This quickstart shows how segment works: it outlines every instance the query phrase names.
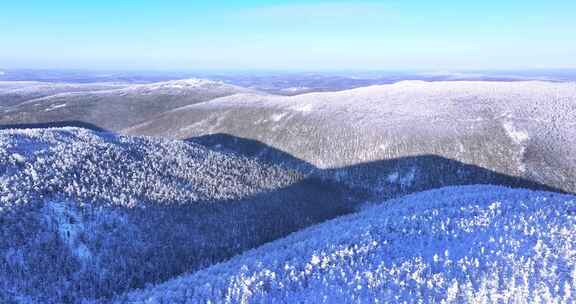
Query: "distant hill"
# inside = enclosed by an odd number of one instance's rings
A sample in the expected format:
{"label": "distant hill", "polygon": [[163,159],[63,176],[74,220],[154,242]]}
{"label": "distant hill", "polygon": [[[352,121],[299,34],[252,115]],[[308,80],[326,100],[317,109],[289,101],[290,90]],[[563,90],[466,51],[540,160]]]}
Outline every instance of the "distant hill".
{"label": "distant hill", "polygon": [[28,81],[0,81],[0,110],[4,107],[14,106],[32,99],[40,98],[62,93],[82,92],[91,91],[110,90],[122,88],[127,86],[127,84],[113,83],[99,83],[83,84],[61,83],[52,83]]}
{"label": "distant hill", "polygon": [[[323,170],[324,177],[348,182],[351,187],[362,187],[380,197],[395,183],[407,193],[417,188],[410,180],[421,179],[433,168],[433,164],[397,168],[374,166],[378,162],[411,156],[432,155],[487,169],[509,176],[515,176],[567,192],[576,192],[576,84],[535,81],[498,82],[464,81],[434,82],[404,81],[388,85],[373,86],[336,92],[319,92],[287,97],[258,92],[217,81],[190,79],[147,84],[133,84],[117,89],[55,94],[0,109],[0,128],[59,127],[68,125],[135,135],[148,135],[168,138],[187,139],[221,134],[259,142]],[[0,88],[35,92],[34,84],[22,82],[2,82]],[[242,152],[242,146],[231,145],[229,151]]]}
{"label": "distant hill", "polygon": [[[188,79],[149,84],[133,84],[125,87],[109,89],[88,90],[89,85],[71,85],[77,87],[81,87],[87,91],[81,92],[77,89],[40,98],[32,99],[22,102],[8,95],[3,97],[0,90],[0,97],[9,100],[4,108],[0,108],[0,125],[34,124],[67,121],[79,121],[97,126],[102,129],[117,131],[141,122],[146,121],[159,114],[172,109],[187,105],[204,102],[216,98],[243,92],[249,92],[249,90],[215,81],[196,79]],[[56,85],[36,91],[34,87],[17,89],[45,94],[50,91],[67,90]]]}
{"label": "distant hill", "polygon": [[[574,196],[560,193],[576,193],[576,84],[543,82],[430,82],[414,81],[335,92],[320,92],[287,97],[254,91],[218,82],[194,79],[74,92],[56,93],[0,108],[0,221],[0,303],[187,302],[297,302],[322,303],[414,299],[431,302],[477,299],[511,299],[521,302],[572,302],[575,291],[572,247]],[[0,83],[0,90],[26,90],[27,83]]]}
{"label": "distant hill", "polygon": [[[374,86],[338,92],[313,93],[289,97],[257,94],[238,94],[213,100],[207,103],[187,105],[122,131],[128,134],[149,135],[181,139],[214,134],[225,134],[258,141],[299,158],[320,168],[333,169],[401,157],[431,154],[492,170],[503,174],[522,177],[570,192],[576,191],[576,83],[526,82],[476,82],[464,81],[442,82],[404,81],[392,85]],[[379,170],[372,173],[371,182],[366,184],[366,179],[350,178],[348,180],[376,190],[382,182],[402,177],[395,171]],[[366,176],[366,172],[342,172],[336,169],[340,177]],[[419,175],[421,170],[415,167],[413,174]]]}

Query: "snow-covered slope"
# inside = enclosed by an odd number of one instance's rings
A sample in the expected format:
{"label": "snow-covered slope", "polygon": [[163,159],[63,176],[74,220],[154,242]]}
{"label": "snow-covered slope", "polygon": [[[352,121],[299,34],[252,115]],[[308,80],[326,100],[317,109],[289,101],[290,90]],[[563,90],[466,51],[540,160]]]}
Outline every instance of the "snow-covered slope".
{"label": "snow-covered slope", "polygon": [[13,130],[0,131],[0,303],[64,303],[77,302],[84,298],[104,297],[150,283],[156,283],[185,272],[196,270],[320,221],[334,217],[347,211],[338,189],[309,178],[300,172],[248,158],[215,152],[191,143],[140,137],[126,137],[74,128]]}
{"label": "snow-covered slope", "polygon": [[[139,134],[181,138],[220,133],[259,141],[322,168],[335,168],[348,167],[347,176],[358,177],[366,173],[351,170],[357,164],[375,164],[380,161],[402,157],[430,154],[485,168],[512,176],[519,176],[571,192],[576,191],[576,83],[526,82],[438,82],[404,81],[392,85],[374,86],[339,92],[305,94],[291,97],[250,94],[241,94],[217,99],[206,103],[188,106],[170,111],[156,118],[126,130],[127,134]],[[398,174],[385,167],[375,167],[374,182]],[[361,178],[350,178],[351,183],[377,190],[379,184],[367,183]],[[415,168],[416,175],[427,168]]]}
{"label": "snow-covered slope", "polygon": [[416,194],[389,201],[356,214],[342,217],[313,227],[260,247],[228,261],[157,286],[134,292],[117,298],[116,303],[574,303],[576,296],[576,197],[545,192],[536,192],[489,186],[468,186],[447,188]]}
{"label": "snow-covered slope", "polygon": [[62,93],[81,92],[92,91],[109,90],[122,88],[127,86],[127,84],[113,83],[94,83],[84,84],[62,83],[52,83],[28,81],[0,81],[0,108],[12,106],[25,102],[29,100],[53,95]]}
{"label": "snow-covered slope", "polygon": [[[314,93],[289,97],[263,94],[218,82],[191,79],[94,91],[56,94],[0,109],[0,127],[13,124],[52,124],[59,121],[75,122],[128,133],[191,139],[187,141],[120,135],[75,128],[0,130],[0,303],[83,303],[92,301],[130,303],[370,302],[385,301],[460,302],[473,299],[510,302],[572,302],[576,286],[575,256],[576,198],[568,195],[488,186],[454,187],[402,196],[406,194],[452,185],[491,184],[570,192],[576,192],[576,84],[539,82],[408,82],[329,93]],[[362,208],[359,213],[334,219]],[[327,220],[332,221],[301,230]]]}
{"label": "snow-covered slope", "polygon": [[[60,121],[75,121],[93,125],[98,128],[109,130],[119,130],[147,120],[159,114],[172,109],[187,105],[204,102],[216,98],[243,92],[251,91],[221,82],[198,79],[187,79],[149,84],[135,84],[114,89],[102,90],[94,90],[86,92],[70,92],[52,95],[27,101],[10,107],[5,107],[0,114],[0,125],[37,124],[48,124]],[[17,90],[33,90],[33,88],[22,88]]]}

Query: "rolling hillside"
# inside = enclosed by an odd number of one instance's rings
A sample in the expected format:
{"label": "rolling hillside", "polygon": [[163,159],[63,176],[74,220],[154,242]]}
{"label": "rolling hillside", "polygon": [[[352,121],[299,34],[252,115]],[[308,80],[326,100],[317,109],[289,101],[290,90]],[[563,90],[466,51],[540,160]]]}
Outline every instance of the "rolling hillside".
{"label": "rolling hillside", "polygon": [[57,94],[66,93],[93,91],[110,90],[122,88],[128,86],[128,84],[114,83],[92,83],[84,84],[62,83],[53,83],[29,81],[0,81],[0,108],[14,106],[33,99],[45,97]]}
{"label": "rolling hillside", "polygon": [[249,91],[249,90],[219,82],[197,79],[187,79],[149,84],[131,85],[123,88],[107,90],[97,90],[85,92],[67,92],[29,100],[9,107],[5,107],[0,116],[0,125],[13,126],[34,124],[38,125],[69,121],[92,125],[100,129],[117,131],[150,119],[160,113],[183,106],[207,101],[216,98]]}
{"label": "rolling hillside", "polygon": [[75,128],[12,130],[0,131],[0,284],[0,303],[53,303],[77,302],[83,299],[108,297],[117,293],[165,280],[182,273],[197,270],[302,228],[350,211],[339,189],[310,178],[301,172],[249,158],[215,152],[198,145],[184,142],[138,137],[126,137]]}
{"label": "rolling hillside", "polygon": [[81,93],[79,87],[56,88],[45,97],[30,97],[44,90],[22,82],[0,83],[0,94],[15,90],[32,99],[0,108],[0,185],[0,303],[258,303],[295,302],[309,303],[421,301],[447,303],[468,301],[573,303],[576,286],[575,250],[576,170],[576,84],[543,82],[432,82],[413,81],[341,91],[284,96],[267,94],[213,81],[193,79],[113,88],[93,88]]}
{"label": "rolling hillside", "polygon": [[149,135],[182,139],[213,134],[225,134],[250,140],[256,140],[324,169],[333,169],[337,173],[330,178],[346,179],[352,184],[376,190],[389,180],[410,187],[410,181],[429,168],[404,168],[405,172],[398,172],[386,167],[374,168],[372,175],[363,171],[344,171],[336,169],[409,156],[433,155],[492,170],[507,175],[521,177],[569,192],[576,192],[576,83],[524,82],[435,82],[407,81],[389,85],[368,87],[339,92],[306,94],[290,97],[253,94],[239,94],[173,110],[122,132],[129,134]]}
{"label": "rolling hillside", "polygon": [[466,186],[445,188],[411,195],[368,208],[356,214],[342,217],[304,230],[245,253],[228,261],[188,275],[116,298],[115,303],[387,303],[491,303],[570,303],[575,301],[576,283],[576,243],[573,237],[576,232],[576,197],[545,192],[536,192],[489,186]]}

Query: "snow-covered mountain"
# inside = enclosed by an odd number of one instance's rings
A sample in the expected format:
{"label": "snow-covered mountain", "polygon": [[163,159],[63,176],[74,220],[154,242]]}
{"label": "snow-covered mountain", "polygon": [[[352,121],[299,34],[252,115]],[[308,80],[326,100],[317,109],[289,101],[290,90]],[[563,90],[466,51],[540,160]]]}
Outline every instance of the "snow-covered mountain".
{"label": "snow-covered mountain", "polygon": [[[192,79],[92,89],[82,92],[80,87],[34,89],[38,83],[0,82],[0,96],[5,92],[53,93],[0,108],[0,127],[79,125],[93,128],[0,129],[0,303],[304,303],[411,302],[573,302],[576,289],[576,196],[558,192],[576,192],[576,83],[526,82],[435,82],[409,81],[337,92],[322,92],[290,96],[271,95],[210,80]],[[119,131],[125,135],[117,135],[100,129]]]}
{"label": "snow-covered mountain", "polygon": [[469,186],[445,188],[407,196],[309,228],[245,253],[230,260],[156,286],[133,292],[116,298],[116,303],[469,303],[573,303],[576,299],[576,215],[576,197],[545,192],[536,192],[489,186]]}
{"label": "snow-covered mountain", "polygon": [[[255,94],[238,94],[173,110],[123,131],[129,134],[138,134],[177,138],[188,138],[213,134],[225,134],[262,142],[321,168],[340,168],[408,156],[435,155],[488,169],[511,176],[518,176],[570,192],[576,191],[576,83],[526,82],[438,82],[406,81],[390,85],[374,86],[339,92],[305,94],[291,97]],[[388,168],[378,168],[366,184],[366,171],[340,173],[340,177],[348,176],[351,183],[363,184],[370,189],[380,189],[381,181],[396,180],[399,173]],[[417,176],[428,168],[406,168],[408,176]],[[404,178],[408,187],[413,179]]]}
{"label": "snow-covered mountain", "polygon": [[202,268],[307,226],[349,211],[339,189],[310,178],[301,172],[248,158],[212,151],[196,144],[140,137],[126,137],[74,128],[14,130],[0,131],[0,303],[76,303],[82,299],[105,297],[151,283],[157,283],[177,275]]}
{"label": "snow-covered mountain", "polygon": [[34,99],[62,93],[81,92],[92,91],[109,90],[122,88],[127,86],[127,84],[115,83],[94,83],[84,84],[62,83],[52,83],[28,81],[0,81],[0,108],[12,106]]}
{"label": "snow-covered mountain", "polygon": [[[226,142],[234,142],[259,155],[263,148],[241,139],[226,141],[215,151],[192,142],[141,137],[122,136],[76,128],[0,130],[0,302],[12,303],[115,302],[121,303],[194,302],[271,302],[295,300],[312,303],[354,302],[378,299],[398,300],[416,298],[424,301],[481,298],[517,299],[522,302],[540,299],[571,301],[576,287],[574,249],[576,197],[549,192],[537,192],[490,186],[444,188],[377,203],[365,204],[355,190],[317,178],[323,171],[318,168],[298,169],[306,166],[271,148],[266,161],[230,153]],[[411,162],[434,162],[440,171],[458,170],[470,178],[462,183],[505,181],[502,176],[436,157],[401,160],[394,166],[402,169]],[[429,177],[427,188],[442,186],[429,180],[446,178],[441,174]],[[324,220],[329,222],[305,229]],[[194,139],[207,145],[207,139]]]}
{"label": "snow-covered mountain", "polygon": [[[9,106],[14,101],[9,95],[5,96],[12,102],[6,102],[6,106],[0,110],[0,125],[43,124],[66,121],[73,122],[80,122],[87,125],[92,125],[96,128],[117,131],[150,119],[159,114],[172,109],[242,92],[250,92],[250,90],[226,84],[222,82],[197,79],[187,79],[149,84],[134,84],[111,89],[89,90],[80,93],[78,89],[58,94],[51,94],[45,97],[32,99]],[[44,94],[50,91],[56,92],[60,89],[65,90],[54,85],[46,89],[39,90]],[[8,94],[15,90],[35,90],[34,87],[25,87],[20,89],[8,90]],[[76,87],[82,85],[70,85]]]}

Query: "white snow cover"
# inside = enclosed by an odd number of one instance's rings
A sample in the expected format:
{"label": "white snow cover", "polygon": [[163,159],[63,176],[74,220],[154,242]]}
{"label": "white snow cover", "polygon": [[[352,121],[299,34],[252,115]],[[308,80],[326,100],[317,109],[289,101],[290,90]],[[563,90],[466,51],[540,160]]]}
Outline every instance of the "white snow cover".
{"label": "white snow cover", "polygon": [[57,109],[60,108],[66,107],[68,105],[65,103],[63,104],[55,104],[50,106],[49,108],[45,109],[45,111],[52,111]]}
{"label": "white snow cover", "polygon": [[[289,191],[268,195],[277,190],[291,187],[306,178],[302,172],[177,141],[141,137],[119,136],[73,128],[0,131],[0,302],[47,303],[80,302],[82,297],[110,296],[137,286],[142,289],[116,297],[118,303],[286,303],[493,302],[576,302],[576,200],[574,196],[490,186],[455,187],[419,193],[374,205],[370,201],[362,211],[315,226],[250,251],[244,251],[316,222],[308,219],[313,212],[297,204],[307,198],[330,205],[314,192],[291,196]],[[214,132],[258,139],[323,169],[428,153],[477,165],[548,182],[563,189],[574,189],[576,114],[576,85],[569,83],[409,82],[346,91],[283,97],[260,94],[238,94],[166,112],[165,120],[142,123],[172,128],[156,134],[185,138]],[[150,92],[189,97],[200,89],[222,84],[189,79],[158,84],[138,85],[125,89],[103,91],[97,94],[134,93],[137,101]],[[385,185],[406,188],[418,181],[421,168],[407,166],[379,172]],[[374,186],[345,171],[334,170],[339,175],[370,187]],[[202,120],[190,119],[186,114],[195,112]],[[152,287],[176,274],[183,276]],[[214,264],[236,255],[226,263]],[[148,96],[157,103],[157,95]]]}
{"label": "white snow cover", "polygon": [[[328,191],[300,185],[305,176],[300,172],[249,158],[216,152],[195,144],[178,141],[139,137],[120,136],[75,128],[0,130],[0,303],[76,303],[86,299],[107,297],[150,283],[158,283],[183,273],[199,269],[302,228],[335,216],[333,195]],[[319,210],[323,202],[327,210]]]}
{"label": "white snow cover", "polygon": [[[57,194],[110,204],[131,207],[136,198],[161,204],[181,203],[213,199],[221,200],[242,198],[266,190],[289,185],[301,178],[300,174],[277,166],[259,163],[255,160],[216,153],[198,145],[188,144],[182,141],[166,140],[143,137],[117,136],[109,133],[100,133],[78,128],[67,128],[6,130],[0,131],[0,177],[0,204],[4,207],[27,202],[41,189],[55,188],[60,191],[49,191]],[[240,181],[247,177],[254,177],[249,181]]]}
{"label": "white snow cover", "polygon": [[149,94],[161,93],[165,94],[176,95],[191,93],[196,93],[200,90],[237,90],[240,92],[249,92],[250,90],[227,84],[221,81],[217,81],[195,78],[187,79],[175,80],[146,84],[139,84],[131,85],[125,88],[115,91],[119,93],[142,94],[144,95]]}
{"label": "white snow cover", "polygon": [[506,132],[515,143],[520,144],[521,144],[527,141],[530,137],[527,131],[517,129],[512,122],[504,122],[503,126]]}
{"label": "white snow cover", "polygon": [[311,88],[303,86],[300,86],[296,87],[291,87],[282,89],[282,91],[292,93],[305,92],[303,91],[311,90]]}
{"label": "white snow cover", "polygon": [[68,92],[83,92],[92,91],[109,90],[123,88],[129,86],[128,84],[118,83],[88,83],[84,84],[80,83],[79,84],[71,83],[53,83],[29,81],[0,81],[0,93],[11,96],[46,96]]}
{"label": "white snow cover", "polygon": [[116,299],[116,303],[463,303],[573,303],[576,299],[576,197],[545,192],[536,192],[492,186],[466,186],[439,189],[407,196],[304,230],[241,255],[231,260],[154,287],[130,293]]}
{"label": "white snow cover", "polygon": [[55,95],[68,96],[81,93],[82,92],[94,92],[106,90],[112,90],[126,87],[129,84],[115,83],[57,83],[26,81],[0,81],[0,107],[9,107],[24,103],[35,99],[39,99]]}
{"label": "white snow cover", "polygon": [[[111,84],[106,88],[103,84],[101,88],[94,84],[94,88],[90,89],[90,84],[84,85],[86,89],[82,89],[82,85],[62,84],[49,84],[39,83],[42,85],[25,87],[14,90],[3,92],[12,94],[37,93],[42,92],[45,96],[27,101],[27,103],[39,103],[49,101],[58,98],[66,101],[66,98],[86,98],[91,95],[102,96],[102,97],[111,96],[138,95],[142,96],[159,94],[164,95],[178,96],[192,94],[200,94],[205,91],[220,91],[224,92],[228,91],[249,92],[249,90],[235,86],[226,84],[220,81],[214,81],[203,79],[185,79],[145,84]],[[53,94],[48,94],[52,90]]]}
{"label": "white snow cover", "polygon": [[[576,159],[576,83],[569,82],[561,83],[538,81],[506,82],[472,81],[447,81],[443,82],[404,81],[393,84],[365,87],[345,91],[308,93],[290,97],[259,94],[236,94],[176,109],[124,130],[128,134],[184,138],[222,133],[259,141],[321,168],[337,168],[414,155],[431,154],[515,176],[520,176],[568,191],[575,191]],[[287,113],[280,119],[267,119],[278,113]]]}
{"label": "white snow cover", "polygon": [[231,85],[218,81],[213,81],[201,79],[185,79],[162,82],[143,84],[69,84],[31,83],[27,85],[4,82],[7,89],[3,90],[0,81],[0,106],[4,112],[0,117],[0,125],[24,125],[22,124],[50,125],[56,122],[73,122],[77,125],[89,125],[99,129],[118,131],[150,119],[164,112],[187,105],[208,101],[216,98],[239,93],[251,92],[251,90]]}

